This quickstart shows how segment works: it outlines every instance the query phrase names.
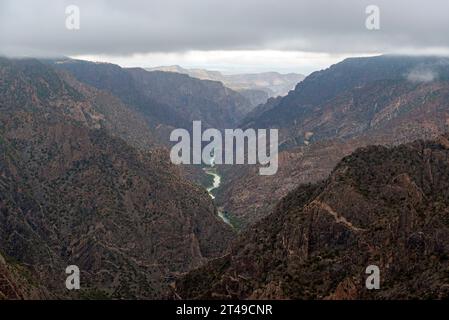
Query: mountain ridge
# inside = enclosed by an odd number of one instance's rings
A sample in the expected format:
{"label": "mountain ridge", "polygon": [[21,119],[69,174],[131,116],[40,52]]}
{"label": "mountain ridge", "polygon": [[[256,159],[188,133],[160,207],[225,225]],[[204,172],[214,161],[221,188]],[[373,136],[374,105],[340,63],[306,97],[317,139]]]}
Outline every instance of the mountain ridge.
{"label": "mountain ridge", "polygon": [[[35,297],[45,298],[45,292],[50,292],[53,298],[161,298],[175,275],[200,265],[211,257],[221,256],[234,232],[218,218],[215,206],[205,190],[183,178],[178,169],[170,163],[166,149],[153,146],[151,140],[141,146],[133,142],[139,138],[120,121],[132,126],[135,119],[118,99],[87,86],[36,60],[0,60],[0,251],[17,262],[18,267],[27,271],[31,279],[43,287],[42,292]],[[65,268],[73,263],[81,269],[82,291],[70,293],[65,287]],[[0,278],[11,279],[11,270],[8,265],[0,273]]]}
{"label": "mountain ridge", "polygon": [[[238,93],[225,87],[218,82],[201,80],[179,74],[158,72],[148,72],[141,68],[122,68],[117,65],[106,63],[96,63],[79,60],[66,59],[61,61],[50,61],[55,67],[69,72],[79,81],[98,89],[108,91],[134,110],[143,115],[153,129],[163,127],[158,135],[165,143],[168,139],[167,131],[171,128],[190,128],[192,120],[199,120],[203,119],[206,126],[220,128],[231,127],[241,120],[245,114],[252,109],[250,101]],[[165,83],[164,90],[161,90],[161,83]]]}
{"label": "mountain ridge", "polygon": [[[371,146],[359,149],[339,162],[328,178],[315,184],[301,185],[281,200],[272,213],[241,234],[232,245],[229,253],[178,279],[175,288],[176,296],[186,299],[432,299],[443,299],[449,295],[447,272],[449,247],[448,234],[449,195],[447,191],[449,172],[449,138],[446,134],[435,141],[418,141],[390,148],[382,146]],[[365,287],[366,269],[370,264],[380,267],[380,290],[369,290]]]}
{"label": "mountain ridge", "polygon": [[[326,177],[341,158],[361,147],[373,144],[396,145],[420,139],[433,139],[449,130],[449,110],[446,102],[449,96],[449,66],[447,58],[412,57],[407,60],[402,57],[381,56],[372,58],[348,59],[328,69],[313,74],[298,85],[297,92],[283,98],[275,99],[260,113],[255,110],[249,115],[254,118],[244,124],[244,128],[262,127],[279,128],[279,169],[276,175],[271,177],[260,177],[251,167],[233,168],[222,168],[225,176],[223,187],[218,191],[217,200],[226,210],[251,223],[270,212],[277,201],[300,183],[315,182]],[[439,76],[427,81],[415,81],[405,76],[418,69],[431,70]],[[348,83],[340,83],[342,78],[349,78]],[[357,71],[352,78],[352,69]],[[330,92],[326,92],[324,88],[330,88]],[[375,78],[370,77],[375,72]]]}

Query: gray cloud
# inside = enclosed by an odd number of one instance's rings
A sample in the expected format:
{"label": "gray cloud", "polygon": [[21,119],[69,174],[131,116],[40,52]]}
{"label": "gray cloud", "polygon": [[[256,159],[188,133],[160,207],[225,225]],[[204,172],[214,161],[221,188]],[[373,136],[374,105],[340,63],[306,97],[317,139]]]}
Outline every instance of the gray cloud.
{"label": "gray cloud", "polygon": [[[0,0],[0,52],[12,54],[46,55],[85,55],[94,54],[127,55],[135,53],[162,52],[181,52],[189,50],[261,50],[265,49],[339,53],[407,52],[414,53],[449,52],[448,22],[449,2],[445,0],[411,0],[407,1],[391,0],[309,0],[156,0],[147,1],[137,0],[61,0]],[[70,4],[78,5],[81,10],[81,30],[71,32],[65,28],[65,7]],[[365,7],[372,4],[379,6],[381,13],[381,30],[372,31],[365,29]]]}

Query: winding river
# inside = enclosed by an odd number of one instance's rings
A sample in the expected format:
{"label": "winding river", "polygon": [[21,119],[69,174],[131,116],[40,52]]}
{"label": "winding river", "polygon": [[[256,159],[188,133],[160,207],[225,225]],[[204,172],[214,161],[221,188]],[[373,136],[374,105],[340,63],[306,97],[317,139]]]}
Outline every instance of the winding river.
{"label": "winding river", "polygon": [[[221,183],[221,177],[218,173],[215,167],[211,166],[212,167],[204,168],[205,173],[213,177],[213,181],[212,185],[207,188],[207,190],[209,194],[212,199],[216,199],[212,192],[214,190],[220,187]],[[218,215],[224,222],[232,227],[234,227],[222,209],[223,208],[218,208],[217,211],[218,211]]]}

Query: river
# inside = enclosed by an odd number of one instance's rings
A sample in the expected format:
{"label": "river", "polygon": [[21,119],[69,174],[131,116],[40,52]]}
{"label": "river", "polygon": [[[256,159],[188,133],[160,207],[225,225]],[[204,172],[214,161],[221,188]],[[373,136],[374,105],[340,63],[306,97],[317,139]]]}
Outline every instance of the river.
{"label": "river", "polygon": [[[212,185],[207,188],[209,195],[212,199],[216,199],[212,192],[214,190],[219,188],[221,184],[221,177],[218,173],[215,167],[211,166],[212,167],[204,168],[205,173],[213,177],[213,181]],[[234,227],[222,209],[223,208],[217,208],[218,214],[219,217],[227,224],[234,228]]]}

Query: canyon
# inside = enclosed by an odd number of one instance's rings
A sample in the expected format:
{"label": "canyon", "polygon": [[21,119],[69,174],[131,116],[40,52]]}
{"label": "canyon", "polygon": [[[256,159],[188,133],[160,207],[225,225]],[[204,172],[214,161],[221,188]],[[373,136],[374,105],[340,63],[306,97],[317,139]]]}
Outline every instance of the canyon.
{"label": "canyon", "polygon": [[[243,94],[217,81],[203,80],[183,74],[122,67],[117,65],[69,59],[0,59],[0,299],[7,299],[316,299],[388,299],[443,298],[448,296],[446,275],[448,250],[447,199],[449,128],[449,62],[448,58],[387,56],[348,59],[308,76],[284,97],[273,97],[257,107]],[[205,128],[222,132],[227,128],[279,130],[278,172],[271,176],[260,176],[257,166],[220,164],[215,157],[200,165],[174,165],[170,159],[170,133],[177,128],[191,134],[193,121],[201,121]],[[364,270],[370,264],[378,265],[383,275],[380,292],[368,292],[363,288]],[[80,266],[83,290],[70,292],[64,289],[65,268],[72,264]]]}
{"label": "canyon", "polygon": [[[361,147],[378,144],[385,145],[397,145],[420,139],[434,139],[448,131],[449,115],[447,107],[449,66],[447,58],[427,57],[380,56],[367,58],[353,58],[345,60],[327,69],[313,73],[299,84],[289,95],[276,101],[269,102],[266,107],[258,108],[240,125],[244,128],[279,128],[279,169],[277,175],[264,177],[259,176],[254,168],[247,166],[236,168],[221,168],[223,177],[223,186],[217,193],[217,203],[240,218],[247,226],[269,214],[279,200],[302,183],[313,183],[326,178],[341,159]],[[431,81],[412,81],[408,76],[416,70],[431,70],[437,77]]]}
{"label": "canyon", "polygon": [[[449,136],[441,136],[437,141],[420,141],[389,148],[381,146],[373,146],[362,148],[339,162],[328,178],[318,183],[300,185],[281,200],[270,214],[241,233],[227,254],[218,258],[178,279],[174,288],[177,298],[188,299],[387,299],[442,299],[448,296],[449,281],[447,275],[449,244],[448,206],[449,158]],[[380,290],[369,290],[365,287],[366,269],[370,264],[380,267]]]}
{"label": "canyon", "polygon": [[[8,298],[33,296],[37,298],[159,298],[165,295],[169,284],[176,275],[200,265],[212,257],[220,256],[234,236],[234,230],[220,220],[212,201],[205,190],[183,178],[178,169],[170,163],[167,150],[151,140],[150,129],[133,110],[109,94],[76,81],[73,77],[36,60],[16,60],[0,59],[0,252],[3,257],[0,280],[1,285],[8,284],[4,294]],[[65,288],[65,268],[73,263],[81,269],[82,290],[69,292]],[[14,286],[24,286],[22,295]],[[143,132],[150,140],[138,139]],[[11,278],[21,279],[10,286]]]}

